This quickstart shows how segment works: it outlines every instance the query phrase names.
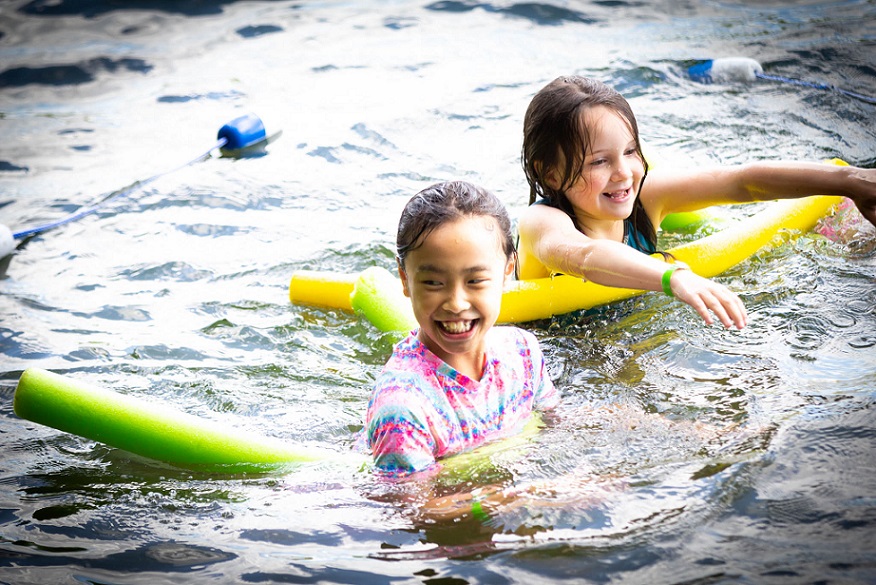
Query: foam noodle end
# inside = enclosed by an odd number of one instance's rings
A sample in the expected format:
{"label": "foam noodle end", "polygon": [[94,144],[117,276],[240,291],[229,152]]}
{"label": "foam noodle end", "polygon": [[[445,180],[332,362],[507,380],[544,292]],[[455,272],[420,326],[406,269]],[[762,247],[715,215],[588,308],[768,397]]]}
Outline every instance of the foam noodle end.
{"label": "foam noodle end", "polygon": [[364,316],[379,330],[385,332],[408,331],[415,329],[417,325],[409,299],[404,295],[402,285],[397,277],[384,268],[375,266],[363,271],[356,280],[351,297],[351,304],[353,309]]}

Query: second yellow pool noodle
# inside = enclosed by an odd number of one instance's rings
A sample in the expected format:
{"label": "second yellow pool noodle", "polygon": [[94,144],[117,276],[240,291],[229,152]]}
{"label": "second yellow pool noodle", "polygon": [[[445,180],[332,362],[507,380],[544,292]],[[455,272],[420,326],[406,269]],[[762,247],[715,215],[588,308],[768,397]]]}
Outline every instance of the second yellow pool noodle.
{"label": "second yellow pool noodle", "polygon": [[[780,230],[808,230],[832,207],[841,201],[841,197],[819,196],[799,200],[778,202],[739,225],[669,250],[677,259],[686,263],[699,275],[713,277],[742,262],[771,241]],[[643,291],[602,286],[569,276],[555,276],[544,278],[510,282],[504,294],[499,319],[500,323],[518,323],[589,308],[635,296]],[[360,298],[357,302],[363,314],[383,331],[390,331],[378,325],[392,322],[411,323],[391,314],[393,306],[385,301],[394,297],[399,303],[394,310],[407,312],[410,301],[401,295],[401,283],[386,269],[371,266],[365,279],[369,284],[360,290],[360,297],[375,295],[378,300]],[[315,298],[313,304],[351,310],[354,304],[350,299],[357,287],[350,285],[351,276],[317,272],[298,272],[290,291],[291,302],[308,303],[308,298]],[[348,292],[345,300],[340,294],[316,296],[307,287],[313,281],[320,289],[329,288],[336,282],[338,291]],[[379,306],[380,310],[368,311],[370,306]],[[335,299],[336,304],[328,304],[328,299]],[[383,276],[376,276],[382,270]]]}
{"label": "second yellow pool noodle", "polygon": [[[781,230],[808,231],[834,206],[843,199],[837,196],[814,196],[800,199],[773,202],[768,207],[745,220],[724,230],[667,251],[703,277],[713,277],[740,263],[768,244]],[[608,287],[568,276],[555,276],[546,278],[510,282],[504,294],[498,322],[512,323],[529,321],[589,308],[635,296],[643,291]],[[294,273],[290,287],[290,300],[294,303],[314,304],[350,310],[354,307],[351,297],[356,297],[356,284],[362,275],[337,274],[311,271]],[[366,277],[367,285],[360,288],[360,297],[375,296],[382,299],[378,303],[359,298],[360,311],[371,320],[385,324],[395,320],[411,326],[409,317],[402,319],[392,315],[393,310],[404,312],[409,311],[409,301],[401,295],[401,283],[388,270],[372,267]],[[380,306],[370,315],[365,305]],[[844,161],[833,159],[832,164],[845,165]],[[397,299],[396,306],[384,299]]]}

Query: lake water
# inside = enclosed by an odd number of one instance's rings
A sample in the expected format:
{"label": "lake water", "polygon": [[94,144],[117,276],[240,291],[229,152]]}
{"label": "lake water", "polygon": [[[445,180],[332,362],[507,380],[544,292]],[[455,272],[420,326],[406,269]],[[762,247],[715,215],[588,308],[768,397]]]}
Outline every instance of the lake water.
{"label": "lake water", "polygon": [[[0,222],[17,231],[51,222],[158,172],[171,169],[209,148],[223,123],[252,110],[284,133],[263,155],[237,159],[214,156],[170,174],[80,220],[29,239],[3,264],[0,287],[0,582],[7,583],[650,583],[655,584],[876,583],[876,245],[868,232],[836,242],[813,233],[785,239],[720,277],[743,296],[752,322],[743,333],[704,326],[690,308],[657,294],[645,294],[575,320],[527,324],[542,342],[563,401],[558,417],[527,448],[468,478],[438,477],[439,490],[498,482],[512,489],[546,481],[554,486],[524,507],[500,511],[487,523],[419,523],[386,482],[355,466],[329,462],[261,476],[187,472],[22,420],[12,413],[12,396],[21,371],[34,366],[180,409],[229,426],[337,450],[352,448],[373,382],[394,342],[351,313],[289,303],[288,280],[300,268],[354,273],[375,264],[391,268],[397,216],[409,196],[438,179],[467,179],[494,190],[517,218],[528,197],[519,157],[522,116],[532,94],[557,75],[575,73],[607,80],[630,98],[646,143],[683,164],[839,157],[858,166],[876,166],[876,106],[838,93],[775,82],[699,85],[684,74],[699,58],[754,57],[772,74],[827,83],[876,96],[876,5],[872,1],[740,2],[601,1],[540,3],[438,2],[12,1],[0,5]],[[745,209],[728,209],[731,221],[744,219]]]}

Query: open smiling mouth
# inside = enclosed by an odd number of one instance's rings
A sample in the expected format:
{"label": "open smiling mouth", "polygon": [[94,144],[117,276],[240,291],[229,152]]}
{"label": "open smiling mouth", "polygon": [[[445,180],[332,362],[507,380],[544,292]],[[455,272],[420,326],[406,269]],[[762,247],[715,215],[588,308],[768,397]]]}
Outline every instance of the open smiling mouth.
{"label": "open smiling mouth", "polygon": [[631,188],[627,188],[622,190],[610,192],[603,193],[603,195],[609,198],[618,200],[627,198],[631,193]]}
{"label": "open smiling mouth", "polygon": [[443,321],[438,321],[439,328],[445,332],[451,334],[463,334],[469,332],[474,326],[478,320]]}

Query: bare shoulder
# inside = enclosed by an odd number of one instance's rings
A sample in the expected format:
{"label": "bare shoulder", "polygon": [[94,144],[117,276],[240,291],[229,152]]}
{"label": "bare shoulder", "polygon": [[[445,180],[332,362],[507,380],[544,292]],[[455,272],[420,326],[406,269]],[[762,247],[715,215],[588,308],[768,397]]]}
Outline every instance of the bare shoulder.
{"label": "bare shoulder", "polygon": [[531,234],[547,230],[555,231],[556,230],[574,229],[574,225],[571,219],[565,212],[545,204],[534,204],[529,206],[521,213],[519,221],[519,229],[522,237],[524,232]]}
{"label": "bare shoulder", "polygon": [[560,241],[579,233],[572,219],[564,212],[548,205],[540,204],[534,204],[525,209],[518,221],[518,234],[520,238],[520,248],[527,249],[543,246],[554,241]]}
{"label": "bare shoulder", "polygon": [[567,241],[577,233],[571,218],[562,211],[547,205],[531,205],[521,213],[517,226],[519,238],[518,247],[519,272],[520,278],[527,279],[548,276],[550,272],[545,265],[545,259],[550,256],[558,242]]}

